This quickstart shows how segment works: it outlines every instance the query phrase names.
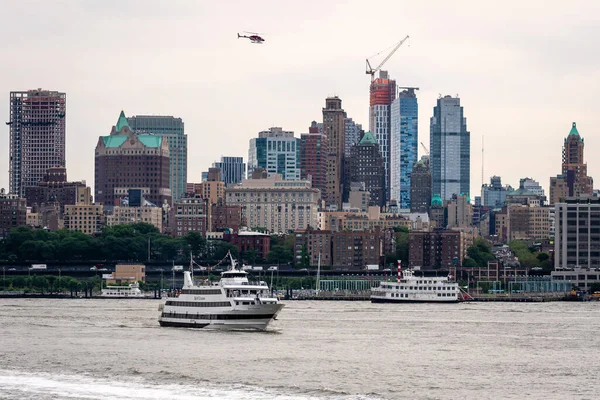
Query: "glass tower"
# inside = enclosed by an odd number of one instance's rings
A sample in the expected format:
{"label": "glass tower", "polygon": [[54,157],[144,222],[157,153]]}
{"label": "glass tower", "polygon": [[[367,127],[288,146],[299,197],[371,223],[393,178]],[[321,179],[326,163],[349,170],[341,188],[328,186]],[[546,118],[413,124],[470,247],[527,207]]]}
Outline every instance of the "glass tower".
{"label": "glass tower", "polygon": [[391,116],[390,170],[390,200],[396,200],[399,208],[404,209],[410,209],[411,173],[413,166],[417,161],[418,151],[418,102],[415,93],[416,88],[405,88],[392,103],[390,108]]}
{"label": "glass tower", "polygon": [[223,181],[226,185],[231,184],[237,184],[242,182],[245,177],[245,173],[246,165],[243,160],[243,157],[237,157],[221,156],[221,162],[213,162],[213,167],[221,169],[221,176]]}
{"label": "glass tower", "polygon": [[259,137],[250,140],[250,144],[248,160],[248,176],[251,176],[255,168],[262,168],[266,170],[269,176],[274,173],[281,174],[284,180],[300,180],[301,171],[300,166],[300,139],[295,138],[293,131],[284,131],[278,127],[273,127],[266,131],[259,132]]}
{"label": "glass tower", "polygon": [[172,116],[133,116],[126,119],[132,131],[138,134],[142,133],[166,137],[168,141],[169,150],[170,184],[171,193],[174,201],[179,200],[186,190],[187,176],[187,136],[184,132],[184,124],[181,118],[176,118]]}
{"label": "glass tower", "polygon": [[434,109],[434,114],[430,121],[430,161],[432,176],[432,195],[439,195],[444,200],[450,200],[454,194],[470,194],[470,132],[467,131],[466,120],[458,97],[446,96],[437,100],[437,105]]}

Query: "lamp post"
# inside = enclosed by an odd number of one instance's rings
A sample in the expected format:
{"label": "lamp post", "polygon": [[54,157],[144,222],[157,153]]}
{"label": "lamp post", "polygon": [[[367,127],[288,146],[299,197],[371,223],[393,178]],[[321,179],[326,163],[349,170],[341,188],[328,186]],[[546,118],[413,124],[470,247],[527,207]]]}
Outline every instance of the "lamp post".
{"label": "lamp post", "polygon": [[[58,268],[59,275],[58,284],[58,288],[62,287],[60,286],[61,282],[61,270],[62,269]],[[62,291],[61,292],[62,294]]]}

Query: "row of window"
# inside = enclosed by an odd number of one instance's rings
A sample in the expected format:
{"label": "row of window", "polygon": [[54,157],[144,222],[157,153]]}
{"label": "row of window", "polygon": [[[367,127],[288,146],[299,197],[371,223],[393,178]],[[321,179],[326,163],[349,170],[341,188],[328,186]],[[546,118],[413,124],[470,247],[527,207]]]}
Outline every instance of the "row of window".
{"label": "row of window", "polygon": [[162,318],[192,319],[217,320],[234,320],[263,319],[269,319],[273,318],[274,314],[238,314],[234,315],[230,314],[220,314],[214,315],[206,314],[202,315],[202,314],[177,313],[167,312],[162,312]]}
{"label": "row of window", "polygon": [[203,295],[217,295],[222,293],[220,289],[182,289],[181,294]]}
{"label": "row of window", "polygon": [[196,302],[174,301],[170,301],[170,300],[166,302],[167,307],[168,306],[189,307],[228,307],[231,305],[230,302]]}

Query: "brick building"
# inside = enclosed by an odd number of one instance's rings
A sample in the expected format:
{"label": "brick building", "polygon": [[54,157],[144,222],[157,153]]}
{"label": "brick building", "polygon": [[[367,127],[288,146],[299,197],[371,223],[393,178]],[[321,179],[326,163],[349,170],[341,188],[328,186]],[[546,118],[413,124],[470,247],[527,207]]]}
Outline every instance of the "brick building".
{"label": "brick building", "polygon": [[77,189],[81,187],[86,187],[86,181],[67,182],[67,169],[63,167],[54,167],[48,169],[44,175],[42,180],[33,186],[25,186],[24,191],[28,207],[33,207],[40,206],[47,203],[59,203],[61,206],[61,215],[64,205],[74,205],[77,201]]}
{"label": "brick building", "polygon": [[583,195],[591,195],[593,191],[593,179],[587,175],[587,165],[584,161],[584,141],[577,130],[576,123],[573,121],[571,130],[564,142],[562,153],[562,169],[561,174],[556,177],[552,177],[550,181],[550,205],[561,202],[568,197],[575,197]]}
{"label": "brick building", "polygon": [[259,258],[266,259],[270,249],[270,236],[259,232],[245,231],[238,232],[240,233],[229,235],[228,238],[229,242],[235,245],[237,248],[241,259],[243,259],[248,262],[253,262],[257,260],[249,259],[247,252],[253,250]]}
{"label": "brick building", "polygon": [[234,234],[239,231],[240,226],[244,225],[242,218],[242,208],[238,205],[226,205],[222,200],[217,203],[210,206],[210,230],[213,232],[223,231],[229,228]]}
{"label": "brick building", "polygon": [[342,204],[344,173],[345,130],[345,121],[346,115],[342,107],[342,100],[336,96],[326,98],[326,107],[322,109],[323,119],[323,132],[327,137],[327,157],[326,180],[326,185],[325,189],[322,193],[322,198],[326,206],[331,206],[338,209],[342,209]]}
{"label": "brick building", "polygon": [[172,200],[170,184],[169,148],[166,137],[148,134],[136,134],[130,128],[122,110],[116,125],[112,129],[110,135],[100,137],[95,151],[95,201],[109,208],[120,204],[120,200],[128,195],[130,189],[141,189],[144,196],[148,201],[160,207],[165,201],[170,205]]}
{"label": "brick building", "polygon": [[26,226],[27,222],[27,209],[26,200],[15,195],[5,193],[4,188],[0,192],[0,238],[4,238],[7,236],[11,229],[21,226]]}
{"label": "brick building", "polygon": [[446,268],[454,266],[461,266],[463,258],[462,237],[463,233],[458,231],[440,230],[435,230],[431,232],[409,232],[409,267],[419,266],[423,269],[427,269]]}
{"label": "brick building", "polygon": [[169,221],[170,227],[170,234],[175,237],[180,237],[184,236],[189,232],[200,232],[204,238],[209,225],[208,221],[209,217],[208,213],[209,209],[207,201],[199,195],[191,196],[183,196],[179,201],[176,201],[170,211]]}
{"label": "brick building", "polygon": [[381,244],[381,233],[379,229],[369,231],[356,231],[334,232],[332,236],[332,257],[334,269],[363,269],[367,265],[379,265],[381,260],[382,253]]}
{"label": "brick building", "polygon": [[314,121],[313,126],[309,127],[309,134],[302,134],[300,140],[300,158],[301,180],[311,180],[313,188],[318,188],[322,192],[326,190],[327,178],[327,152],[328,140],[327,136],[320,132]]}
{"label": "brick building", "polygon": [[319,263],[319,255],[320,257],[320,266],[332,266],[332,232],[328,230],[316,230],[309,227],[304,230],[298,230],[294,232],[294,262],[296,266],[302,265],[304,257],[307,256],[309,266],[317,266]]}

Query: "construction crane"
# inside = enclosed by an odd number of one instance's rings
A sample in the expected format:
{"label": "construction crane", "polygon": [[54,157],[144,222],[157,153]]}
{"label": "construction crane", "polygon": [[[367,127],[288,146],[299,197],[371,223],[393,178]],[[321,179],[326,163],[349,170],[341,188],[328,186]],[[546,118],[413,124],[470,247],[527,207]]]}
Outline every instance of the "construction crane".
{"label": "construction crane", "polygon": [[425,143],[421,142],[420,143],[422,147],[425,152],[425,153],[428,157],[430,154],[430,153],[428,149],[424,144]]}
{"label": "construction crane", "polygon": [[366,59],[366,74],[370,74],[371,76],[371,81],[374,81],[374,77],[376,72],[380,70],[382,67],[391,57],[402,45],[409,37],[408,34],[406,37],[396,44],[396,45],[393,49],[387,56],[377,67],[373,69],[369,61],[369,59]]}

